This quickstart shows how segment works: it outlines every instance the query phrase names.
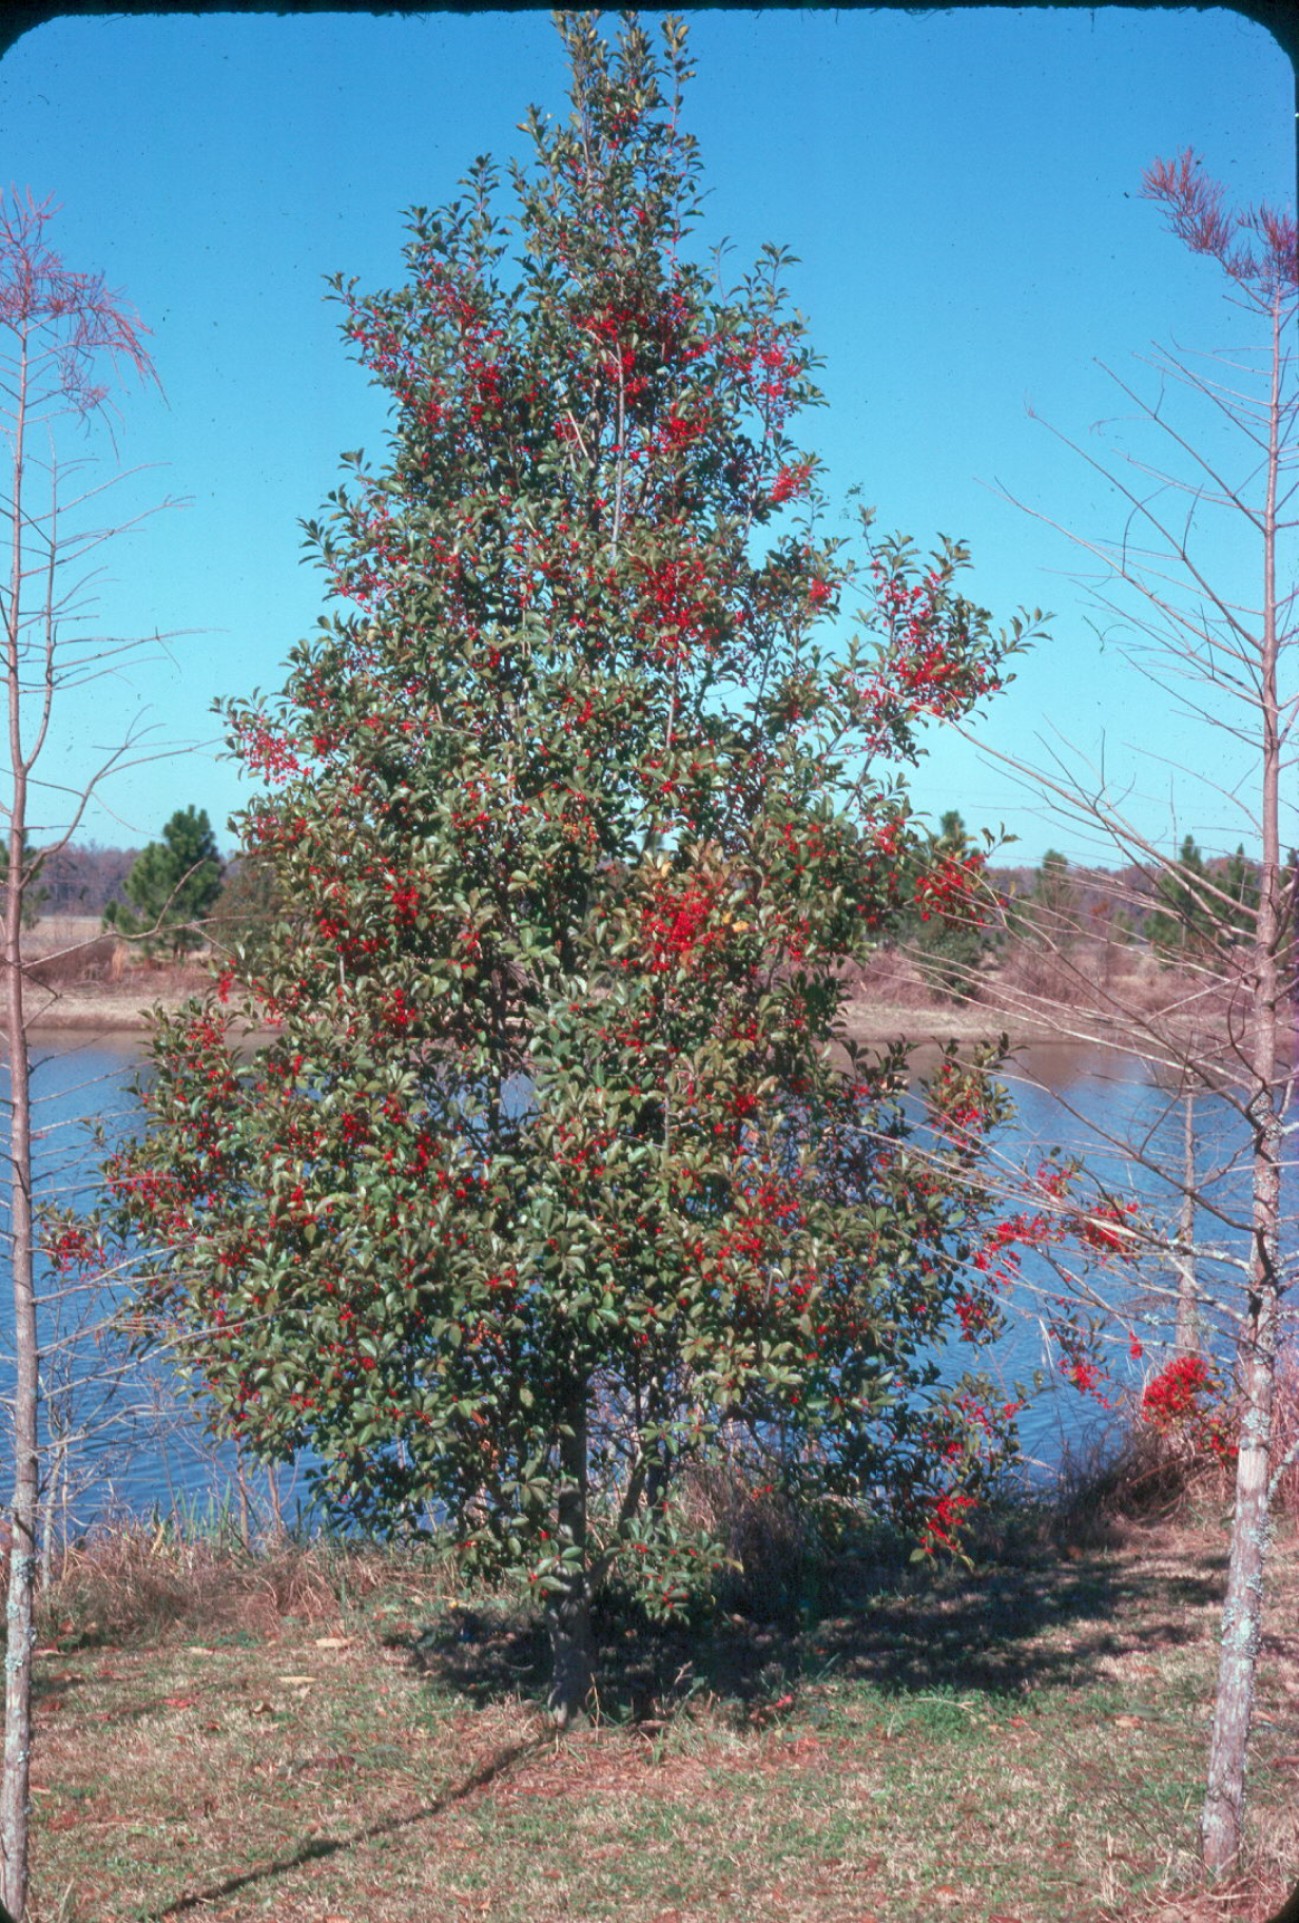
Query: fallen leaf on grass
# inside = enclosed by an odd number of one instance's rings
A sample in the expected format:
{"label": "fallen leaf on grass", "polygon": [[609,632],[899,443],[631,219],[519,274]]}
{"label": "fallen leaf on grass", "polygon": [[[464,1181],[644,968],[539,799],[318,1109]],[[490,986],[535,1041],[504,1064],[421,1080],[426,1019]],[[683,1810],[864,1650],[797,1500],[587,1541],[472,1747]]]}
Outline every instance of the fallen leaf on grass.
{"label": "fallen leaf on grass", "polygon": [[162,1698],[164,1706],[175,1709],[182,1709],[194,1706],[199,1699],[194,1695],[173,1695]]}
{"label": "fallen leaf on grass", "polygon": [[281,1675],[276,1678],[283,1685],[298,1687],[308,1687],[314,1685],[317,1677],[302,1675]]}
{"label": "fallen leaf on grass", "polygon": [[322,1649],[339,1650],[351,1647],[353,1639],[349,1637],[335,1636],[323,1636],[315,1639],[314,1646]]}
{"label": "fallen leaf on grass", "polygon": [[275,1715],[275,1705],[268,1699],[262,1699],[250,1704],[250,1713],[254,1715]]}
{"label": "fallen leaf on grass", "polygon": [[939,1885],[932,1892],[933,1900],[946,1906],[963,1901],[962,1892],[952,1885]]}
{"label": "fallen leaf on grass", "polygon": [[1113,1720],[1116,1726],[1122,1728],[1142,1728],[1143,1719],[1129,1714],[1120,1714],[1115,1716]]}

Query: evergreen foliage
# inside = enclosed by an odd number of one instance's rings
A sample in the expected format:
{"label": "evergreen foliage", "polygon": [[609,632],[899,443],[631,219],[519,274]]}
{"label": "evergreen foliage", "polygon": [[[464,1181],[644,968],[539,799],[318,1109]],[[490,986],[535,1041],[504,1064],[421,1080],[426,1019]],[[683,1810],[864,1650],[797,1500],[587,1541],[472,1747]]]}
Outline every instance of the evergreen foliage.
{"label": "evergreen foliage", "polygon": [[1243,845],[1224,860],[1208,866],[1192,835],[1184,838],[1176,861],[1160,874],[1155,886],[1157,905],[1146,918],[1145,936],[1165,960],[1208,960],[1221,943],[1247,939],[1251,934],[1259,900],[1258,867],[1246,857]]}
{"label": "evergreen foliage", "polygon": [[200,925],[221,892],[222,866],[208,814],[191,806],[175,812],[164,827],[162,840],[148,844],[137,858],[123,886],[130,908],[113,901],[104,912],[104,924],[128,936],[141,936],[147,950],[165,944],[177,955],[199,946],[204,936]]}
{"label": "evergreen foliage", "polygon": [[[666,21],[661,52],[633,17],[610,45],[586,15],[559,23],[573,70],[570,118],[527,117],[534,156],[504,207],[495,167],[480,159],[450,207],[412,214],[403,283],[373,295],[338,281],[344,337],[393,406],[386,463],[347,455],[348,478],[310,533],[334,599],[316,634],[295,648],[282,697],[229,706],[234,749],[269,784],[239,824],[244,853],[273,877],[276,918],[206,999],[157,1024],[143,1135],[110,1169],[115,1229],[142,1259],[144,1311],[181,1342],[227,1426],[268,1457],[315,1450],[324,1494],[349,1519],[390,1529],[448,1522],[468,1558],[527,1581],[549,1614],[560,1719],[578,1707],[591,1681],[590,1598],[615,1575],[663,1614],[707,1592],[720,1550],[685,1521],[672,1493],[693,1462],[898,1519],[927,1547],[946,1541],[1005,1447],[1010,1415],[979,1377],[939,1380],[933,1355],[950,1335],[979,1343],[997,1327],[994,1263],[968,1266],[992,1231],[979,1145],[1002,1100],[983,1064],[946,1058],[923,1094],[924,1140],[899,1050],[869,1061],[843,1039],[845,973],[892,927],[913,876],[939,912],[957,912],[973,868],[934,853],[912,825],[900,773],[924,717],[965,714],[998,685],[1021,624],[1000,636],[957,585],[969,557],[952,542],[928,558],[863,526],[864,564],[825,529],[816,457],[791,439],[796,415],[818,401],[813,353],[782,286],[788,258],[772,247],[737,285],[722,285],[697,248],[700,161],[680,114],[689,68],[684,27]],[[827,630],[849,588],[869,603],[860,631]]]}
{"label": "evergreen foliage", "polygon": [[[23,836],[21,925],[24,930],[31,929],[38,920],[48,892],[43,882],[44,861],[41,851],[33,849],[29,834]],[[7,843],[0,841],[0,897],[7,893],[9,870],[9,849]]]}

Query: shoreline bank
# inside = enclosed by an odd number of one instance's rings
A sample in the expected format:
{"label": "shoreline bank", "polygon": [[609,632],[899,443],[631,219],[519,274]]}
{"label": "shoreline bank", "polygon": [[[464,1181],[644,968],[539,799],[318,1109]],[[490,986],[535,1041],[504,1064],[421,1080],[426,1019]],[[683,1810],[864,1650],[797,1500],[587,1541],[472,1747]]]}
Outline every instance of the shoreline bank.
{"label": "shoreline bank", "polygon": [[[914,1006],[898,1002],[851,1001],[847,1008],[847,1029],[854,1041],[887,1043],[902,1038],[918,1045],[991,1040],[1008,1033],[1012,1044],[1066,1039],[1050,1024],[1017,1011],[986,1004],[930,1004]],[[50,997],[50,1005],[31,1014],[28,1028],[36,1034],[144,1034],[154,1008],[172,1011],[207,985],[207,976],[197,975],[184,985],[170,984],[143,995],[117,984],[100,990],[91,984]]]}
{"label": "shoreline bank", "polygon": [[[1176,1033],[1177,1046],[1208,1048],[1227,1039],[1225,1028],[1212,1021],[1179,1024],[1174,1011],[1150,1004],[1129,1023],[1077,997],[1054,1010],[1033,996],[1021,996],[1015,983],[1006,983],[1004,999],[995,999],[1000,984],[994,979],[983,983],[984,999],[959,1003],[920,998],[913,993],[871,995],[872,983],[860,983],[845,1004],[845,1034],[855,1042],[884,1045],[901,1040],[916,1046],[939,1047],[950,1042],[970,1044],[1007,1038],[1010,1050],[1029,1045],[1141,1053],[1142,1016]],[[153,1009],[171,1012],[212,985],[209,973],[191,964],[142,968],[110,980],[92,978],[56,984],[27,976],[28,1033],[51,1036],[144,1036]]]}

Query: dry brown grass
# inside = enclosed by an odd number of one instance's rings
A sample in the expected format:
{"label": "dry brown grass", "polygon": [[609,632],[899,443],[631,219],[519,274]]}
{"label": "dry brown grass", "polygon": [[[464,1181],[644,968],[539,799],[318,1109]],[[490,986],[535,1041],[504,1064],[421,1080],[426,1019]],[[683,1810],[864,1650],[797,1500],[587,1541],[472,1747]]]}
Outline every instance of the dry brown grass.
{"label": "dry brown grass", "polygon": [[1232,1468],[1208,1452],[1192,1449],[1136,1418],[1126,1424],[1118,1447],[1111,1442],[1093,1452],[1064,1452],[1050,1516],[1051,1533],[1058,1543],[1079,1546],[1122,1540],[1125,1524],[1175,1520],[1193,1513],[1230,1504]]}
{"label": "dry brown grass", "polygon": [[1061,1008],[1071,1017],[1081,1006],[1099,1013],[1121,1008],[1143,1016],[1183,999],[1187,988],[1176,970],[1162,966],[1151,953],[1119,947],[1099,941],[1073,941],[1062,947],[1027,940],[1009,943],[984,987],[984,999],[994,1002],[1003,997],[1014,1007],[1023,1002]]}
{"label": "dry brown grass", "polygon": [[1149,952],[1094,941],[1079,941],[1062,950],[1025,941],[1007,945],[995,966],[983,965],[969,977],[968,996],[958,1002],[936,993],[921,964],[891,945],[877,949],[863,968],[848,973],[850,1031],[864,1039],[889,1039],[896,1035],[971,1039],[1010,1031],[1014,1040],[1099,1036],[1111,1041],[1130,1027],[1139,1037],[1142,1024],[1153,1020],[1184,1045],[1200,1047],[1229,1032],[1230,996],[1226,989],[1211,994],[1200,977],[1161,963]]}
{"label": "dry brown grass", "polygon": [[[1064,1454],[1051,1521],[1056,1540],[1073,1543],[1104,1543],[1124,1522],[1181,1519],[1197,1512],[1228,1512],[1234,1499],[1235,1464],[1186,1433],[1164,1429],[1142,1419],[1139,1401],[1134,1398],[1117,1420],[1105,1443],[1089,1454]],[[1276,1521],[1299,1527],[1299,1352],[1291,1348],[1279,1359],[1274,1399],[1273,1460],[1278,1478],[1271,1512]]]}
{"label": "dry brown grass", "polygon": [[22,945],[25,959],[35,959],[94,942],[102,932],[102,918],[94,915],[57,915],[40,917],[30,928],[23,930]]}
{"label": "dry brown grass", "polygon": [[114,977],[62,979],[55,973],[28,971],[33,988],[28,1014],[33,1027],[51,1030],[95,1031],[105,1033],[139,1031],[147,1027],[150,1010],[157,1004],[175,1006],[210,984],[206,971],[192,965],[150,964],[129,958],[126,968]]}
{"label": "dry brown grass", "polygon": [[[30,981],[47,988],[56,989],[87,982],[118,983],[128,967],[125,947],[115,935],[97,932],[84,936],[45,932],[43,924],[24,938],[25,971]],[[80,918],[61,918],[66,926]]]}
{"label": "dry brown grass", "polygon": [[892,945],[884,945],[873,951],[867,963],[853,974],[851,985],[854,1002],[884,1005],[897,1008],[930,1009],[936,1005],[936,998],[917,965],[906,955]]}
{"label": "dry brown grass", "polygon": [[441,1590],[441,1567],[413,1552],[405,1559],[374,1545],[348,1546],[325,1540],[299,1541],[285,1535],[246,1551],[234,1539],[217,1534],[192,1538],[166,1525],[129,1521],[95,1531],[86,1541],[65,1550],[40,1604],[42,1633],[59,1641],[124,1647],[179,1635],[237,1628],[254,1634],[266,1634],[287,1617],[314,1627],[339,1622],[343,1608],[362,1601],[401,1572],[427,1589],[431,1601]]}

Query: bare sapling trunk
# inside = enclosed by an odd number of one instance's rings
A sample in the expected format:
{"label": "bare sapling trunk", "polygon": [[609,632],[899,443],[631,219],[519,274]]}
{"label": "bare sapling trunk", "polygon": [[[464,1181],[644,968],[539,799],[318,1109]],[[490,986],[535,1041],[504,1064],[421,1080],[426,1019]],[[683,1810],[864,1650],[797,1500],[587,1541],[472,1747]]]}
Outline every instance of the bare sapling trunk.
{"label": "bare sapling trunk", "polygon": [[39,1360],[33,1238],[30,1081],[24,1017],[21,953],[21,887],[15,880],[22,866],[21,805],[14,807],[9,844],[10,876],[4,919],[5,1030],[9,1073],[10,1249],[16,1362],[13,1419],[14,1482],[11,1506],[6,1613],[5,1699],[3,1770],[0,1774],[0,1889],[10,1914],[21,1919],[26,1908],[32,1726],[31,1710],[37,1522],[39,1496],[38,1423]]}
{"label": "bare sapling trunk", "polygon": [[0,1895],[14,1918],[24,1916],[27,1897],[37,1512],[39,1499],[38,1422],[39,1365],[33,1235],[30,1077],[24,1012],[21,937],[26,853],[27,775],[22,738],[22,680],[23,492],[25,452],[27,364],[21,364],[12,449],[13,519],[5,632],[9,806],[8,860],[3,933],[4,1016],[9,1078],[9,1253],[14,1316],[15,1376],[12,1435],[14,1480],[9,1522],[3,1768],[0,1772]]}
{"label": "bare sapling trunk", "polygon": [[1279,961],[1283,925],[1280,817],[1280,776],[1283,748],[1279,691],[1276,562],[1281,413],[1281,312],[1279,300],[1273,304],[1272,379],[1267,483],[1263,527],[1264,585],[1260,668],[1262,869],[1259,905],[1247,983],[1252,1047],[1248,1113],[1252,1130],[1252,1248],[1247,1313],[1240,1338],[1239,1389],[1241,1404],[1235,1500],[1207,1790],[1201,1825],[1204,1866],[1216,1875],[1234,1863],[1243,1843],[1247,1754],[1262,1622],[1264,1570],[1268,1546],[1271,1450],[1282,1282],[1280,1257],[1282,1120],[1278,1084],[1278,1048],[1283,989]]}
{"label": "bare sapling trunk", "polygon": [[[1179,239],[1222,271],[1228,303],[1251,318],[1250,336],[1229,351],[1200,356],[1159,348],[1152,362],[1160,382],[1154,400],[1114,375],[1155,449],[1139,445],[1112,462],[1066,440],[1118,495],[1126,511],[1122,539],[1093,539],[1061,529],[1102,573],[1089,593],[1123,642],[1128,662],[1184,721],[1208,730],[1204,756],[1177,764],[1175,809],[1201,812],[1224,840],[1205,862],[1189,834],[1177,854],[1126,810],[1137,779],[1068,746],[1044,767],[997,755],[1052,803],[1059,820],[1108,846],[1134,884],[1131,902],[1153,966],[1167,968],[1168,998],[1157,1004],[1115,979],[1091,1019],[1084,999],[1058,998],[1050,1016],[1059,1034],[1096,1041],[1135,1061],[1182,1105],[1182,1141],[1164,1156],[1153,1134],[1086,1117],[1093,1143],[1128,1160],[1133,1182],[1175,1198],[1175,1222],[1152,1234],[1174,1283],[1148,1285],[1147,1298],[1167,1302],[1177,1356],[1234,1351],[1237,1454],[1217,1685],[1200,1834],[1203,1865],[1212,1878],[1239,1864],[1246,1834],[1246,1764],[1262,1632],[1277,1366],[1296,1278],[1294,1225],[1283,1217],[1283,1117],[1295,1066],[1285,1063],[1282,1030],[1295,990],[1295,904],[1282,857],[1296,839],[1293,788],[1283,789],[1299,717],[1299,632],[1294,581],[1279,582],[1282,543],[1288,558],[1297,528],[1293,469],[1299,412],[1291,340],[1299,296],[1295,216],[1265,206],[1232,210],[1190,152],[1150,168],[1143,186]],[[1181,406],[1206,423],[1203,441],[1181,422]],[[1244,561],[1258,586],[1245,588],[1234,573]],[[1246,842],[1217,825],[1234,819]],[[1213,1151],[1198,1157],[1197,1129]]]}
{"label": "bare sapling trunk", "polygon": [[1227,1870],[1237,1859],[1244,1837],[1247,1755],[1261,1635],[1265,1566],[1269,1542],[1269,1495],[1279,1308],[1277,1227],[1280,1213],[1280,1118],[1260,1089],[1254,1204],[1254,1269],[1247,1325],[1241,1339],[1238,1384],[1241,1408],[1234,1507],[1206,1797],[1201,1823],[1204,1864],[1214,1874]]}
{"label": "bare sapling trunk", "polygon": [[595,1650],[592,1630],[587,1506],[588,1500],[587,1421],[584,1385],[574,1382],[560,1439],[560,1479],[557,1491],[558,1550],[561,1557],[556,1579],[562,1585],[551,1592],[546,1614],[551,1645],[552,1675],[548,1706],[557,1727],[564,1729],[583,1712],[592,1694],[595,1675]]}
{"label": "bare sapling trunk", "polygon": [[[5,747],[0,795],[5,864],[0,966],[9,1087],[3,1148],[8,1199],[8,1249],[13,1305],[12,1493],[8,1517],[4,1731],[0,1789],[0,1922],[24,1923],[28,1908],[34,1621],[40,1512],[38,1266],[31,1085],[24,1001],[22,925],[34,874],[29,806],[35,769],[48,740],[58,689],[93,676],[124,645],[107,640],[98,654],[80,638],[70,662],[63,644],[61,624],[77,625],[86,579],[65,580],[114,529],[86,527],[77,517],[103,489],[94,486],[70,503],[61,497],[57,429],[67,415],[83,424],[103,410],[111,389],[98,380],[103,357],[152,375],[138,322],[97,275],[72,274],[45,239],[50,207],[14,193],[0,196],[0,432],[5,454],[0,500],[0,524],[6,523],[8,563],[0,590],[0,624],[5,702]],[[44,852],[64,846],[80,820],[97,779],[92,777]]]}

